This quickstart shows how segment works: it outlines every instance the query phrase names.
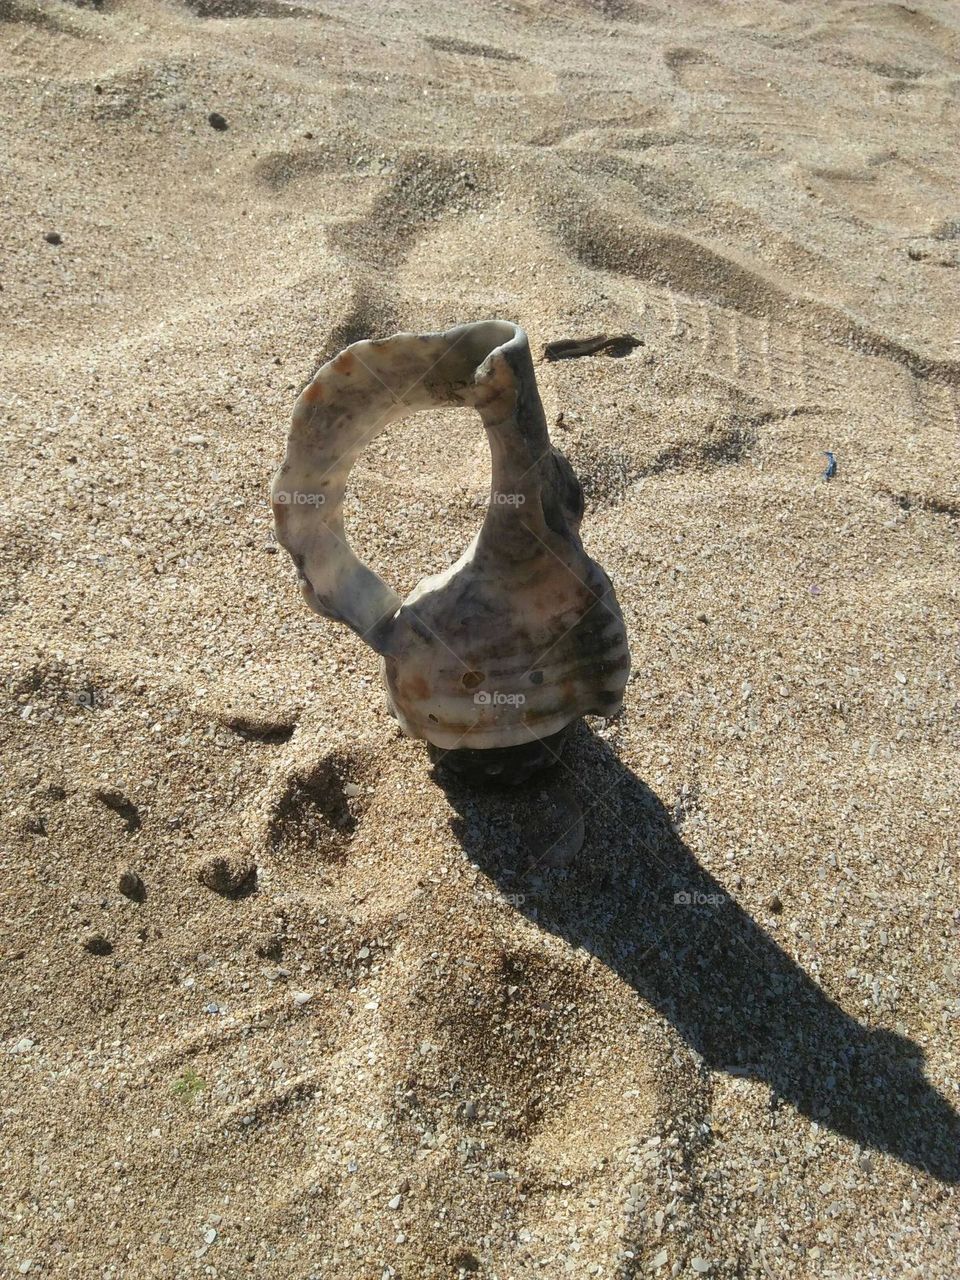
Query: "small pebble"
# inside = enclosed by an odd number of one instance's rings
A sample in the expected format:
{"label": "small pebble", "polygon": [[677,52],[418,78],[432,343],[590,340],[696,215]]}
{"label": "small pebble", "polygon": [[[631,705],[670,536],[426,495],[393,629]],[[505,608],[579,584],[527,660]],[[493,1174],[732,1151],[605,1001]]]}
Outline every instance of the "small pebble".
{"label": "small pebble", "polygon": [[654,1269],[658,1269],[665,1265],[668,1259],[668,1253],[666,1249],[661,1249],[651,1260],[651,1267]]}
{"label": "small pebble", "polygon": [[780,897],[777,893],[772,893],[766,900],[765,905],[770,912],[774,914],[780,914],[783,910],[783,903]]}
{"label": "small pebble", "polygon": [[401,1195],[397,1194],[392,1197],[388,1202],[388,1208],[394,1211],[399,1209],[401,1205],[402,1199]]}
{"label": "small pebble", "polygon": [[147,894],[144,882],[138,873],[131,868],[126,868],[120,873],[118,886],[121,893],[130,900],[137,902],[142,902]]}
{"label": "small pebble", "polygon": [[353,782],[349,782],[343,785],[343,794],[349,798],[355,798],[361,794],[361,789],[359,785]]}
{"label": "small pebble", "polygon": [[90,933],[83,938],[82,943],[83,948],[90,953],[97,956],[105,956],[111,953],[113,949],[113,945],[103,934],[97,933]]}
{"label": "small pebble", "polygon": [[217,112],[211,112],[208,116],[208,122],[216,131],[224,131],[228,129],[228,123],[225,117],[221,114]]}
{"label": "small pebble", "polygon": [[63,244],[62,236],[56,232],[49,232],[45,234],[44,238],[47,243],[56,246]]}
{"label": "small pebble", "polygon": [[11,1051],[16,1054],[23,1054],[29,1052],[34,1046],[35,1042],[29,1036],[24,1036],[14,1045]]}
{"label": "small pebble", "polygon": [[209,1245],[214,1243],[217,1238],[217,1232],[215,1228],[209,1227],[204,1231],[203,1236],[204,1242]]}
{"label": "small pebble", "polygon": [[293,1002],[295,1006],[300,1007],[304,1006],[313,998],[313,994],[305,991],[297,991],[292,994]]}
{"label": "small pebble", "polygon": [[709,1272],[712,1264],[704,1258],[698,1256],[692,1259],[691,1266],[693,1271],[699,1274],[704,1274]]}

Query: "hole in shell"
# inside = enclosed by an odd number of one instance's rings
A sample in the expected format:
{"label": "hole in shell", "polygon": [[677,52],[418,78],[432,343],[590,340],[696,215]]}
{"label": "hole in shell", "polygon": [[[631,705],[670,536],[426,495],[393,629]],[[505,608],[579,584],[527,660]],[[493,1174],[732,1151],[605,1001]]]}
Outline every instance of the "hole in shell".
{"label": "hole in shell", "polygon": [[468,690],[476,689],[486,678],[484,673],[476,671],[468,671],[463,676],[461,682],[464,687]]}
{"label": "hole in shell", "polygon": [[346,536],[357,555],[404,599],[422,577],[440,572],[457,561],[481,527],[488,506],[491,480],[490,450],[478,412],[467,407],[428,409],[391,424],[366,445],[349,477],[344,512]]}

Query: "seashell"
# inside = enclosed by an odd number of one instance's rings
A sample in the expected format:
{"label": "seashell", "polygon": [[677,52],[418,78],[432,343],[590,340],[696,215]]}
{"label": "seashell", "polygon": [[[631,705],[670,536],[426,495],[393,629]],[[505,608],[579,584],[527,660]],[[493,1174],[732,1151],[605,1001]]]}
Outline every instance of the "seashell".
{"label": "seashell", "polygon": [[[347,624],[381,656],[389,705],[407,734],[431,743],[433,754],[472,773],[519,776],[553,762],[566,731],[582,714],[613,715],[619,710],[629,671],[629,656],[623,619],[607,574],[584,553],[578,532],[583,511],[582,489],[568,461],[550,442],[526,334],[513,323],[491,320],[422,335],[406,334],[352,344],[319,370],[296,403],[285,459],[271,487],[277,539],[293,557],[307,604],[318,614]],[[479,412],[492,453],[491,497],[480,532],[454,565],[421,581],[405,601],[354,555],[345,536],[342,507],[347,478],[364,447],[396,420],[425,408],[471,406]]]}

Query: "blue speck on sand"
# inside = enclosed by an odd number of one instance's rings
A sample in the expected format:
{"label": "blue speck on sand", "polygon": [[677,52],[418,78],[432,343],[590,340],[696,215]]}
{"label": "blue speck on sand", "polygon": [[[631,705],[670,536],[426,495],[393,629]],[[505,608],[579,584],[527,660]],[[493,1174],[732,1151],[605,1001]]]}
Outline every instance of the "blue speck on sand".
{"label": "blue speck on sand", "polygon": [[829,451],[824,451],[824,455],[827,459],[827,465],[822,474],[824,479],[830,481],[837,473],[837,461],[834,454]]}

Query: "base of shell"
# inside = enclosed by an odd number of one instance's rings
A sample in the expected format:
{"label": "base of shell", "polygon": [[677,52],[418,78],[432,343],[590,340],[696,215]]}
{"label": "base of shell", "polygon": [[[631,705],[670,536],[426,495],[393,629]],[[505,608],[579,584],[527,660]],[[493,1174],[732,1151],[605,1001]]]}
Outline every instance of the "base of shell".
{"label": "base of shell", "polygon": [[470,748],[441,749],[428,741],[427,746],[430,759],[434,764],[467,781],[505,786],[517,786],[539,773],[555,767],[578,721],[574,720],[559,731],[548,737],[509,747],[480,749]]}

